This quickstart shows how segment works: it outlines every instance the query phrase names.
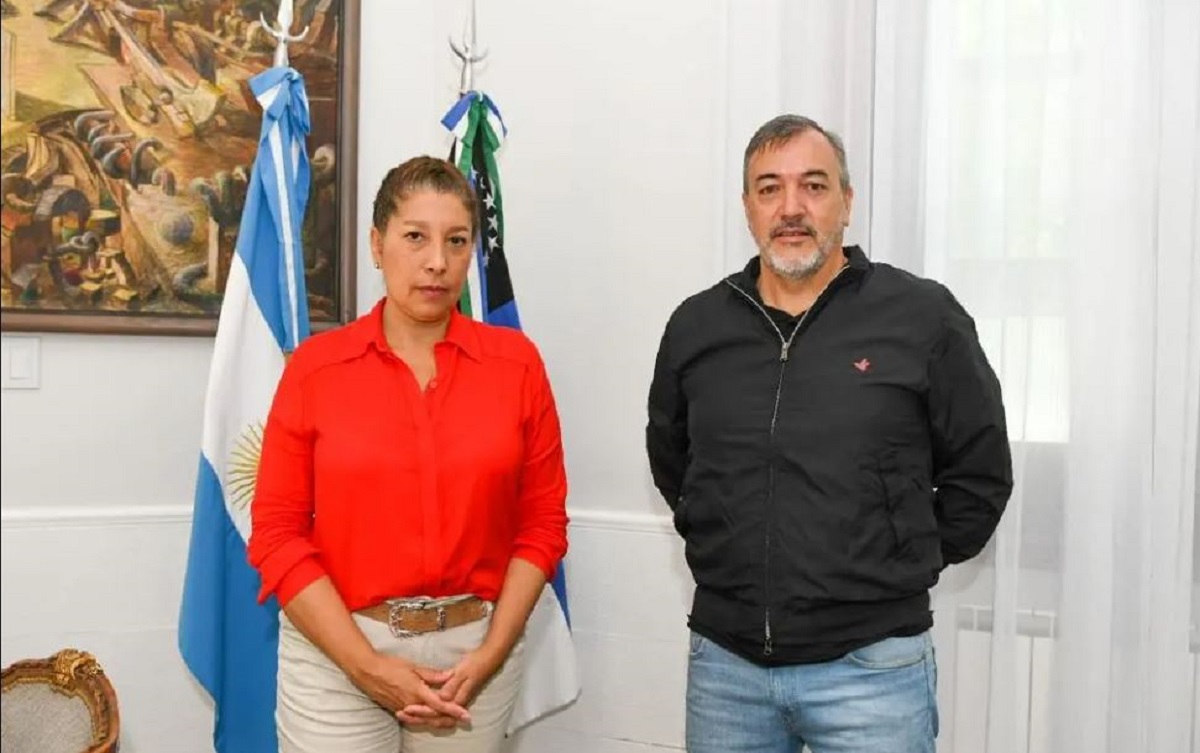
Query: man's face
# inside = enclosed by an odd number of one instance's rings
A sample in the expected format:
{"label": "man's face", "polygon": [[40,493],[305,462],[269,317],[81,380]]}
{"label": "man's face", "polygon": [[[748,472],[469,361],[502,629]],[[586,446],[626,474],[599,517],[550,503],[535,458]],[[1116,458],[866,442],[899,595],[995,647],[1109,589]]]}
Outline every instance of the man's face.
{"label": "man's face", "polygon": [[761,150],[752,156],[747,171],[747,189],[743,199],[749,229],[759,249],[764,266],[784,278],[798,280],[808,278],[823,266],[834,250],[840,251],[844,229],[849,223],[853,194],[852,189],[842,190],[840,182],[840,167],[832,144],[819,131],[811,130],[797,135],[781,145]]}

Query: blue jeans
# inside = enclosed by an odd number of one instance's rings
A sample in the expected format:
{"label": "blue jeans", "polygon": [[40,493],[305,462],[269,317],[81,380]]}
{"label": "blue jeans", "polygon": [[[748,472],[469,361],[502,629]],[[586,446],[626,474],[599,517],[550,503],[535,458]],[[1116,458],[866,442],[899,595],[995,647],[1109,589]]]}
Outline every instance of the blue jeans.
{"label": "blue jeans", "polygon": [[693,632],[688,672],[686,737],[689,753],[798,753],[806,743],[812,753],[934,753],[938,722],[936,703],[936,664],[929,632],[917,636],[890,638],[857,650],[837,660],[816,664],[763,668],[741,658]]}

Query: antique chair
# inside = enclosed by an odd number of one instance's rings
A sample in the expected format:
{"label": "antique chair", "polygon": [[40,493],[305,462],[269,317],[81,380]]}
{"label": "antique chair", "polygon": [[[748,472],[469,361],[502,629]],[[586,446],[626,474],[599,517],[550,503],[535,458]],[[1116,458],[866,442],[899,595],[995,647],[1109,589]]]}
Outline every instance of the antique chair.
{"label": "antique chair", "polygon": [[119,733],[119,717],[117,701],[113,687],[92,655],[73,649],[65,649],[48,658],[16,662],[2,671],[2,700],[0,704],[0,750],[6,753],[117,753]]}

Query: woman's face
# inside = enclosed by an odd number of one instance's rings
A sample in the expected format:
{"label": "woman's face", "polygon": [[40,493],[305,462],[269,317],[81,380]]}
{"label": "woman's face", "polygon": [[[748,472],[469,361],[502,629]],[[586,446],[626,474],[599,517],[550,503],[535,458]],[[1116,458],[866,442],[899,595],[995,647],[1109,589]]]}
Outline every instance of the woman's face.
{"label": "woman's face", "polygon": [[383,233],[373,226],[370,236],[372,257],[382,271],[389,303],[413,322],[436,323],[446,319],[457,302],[466,279],[472,255],[473,243],[470,213],[458,196],[431,190],[418,190],[400,202]]}

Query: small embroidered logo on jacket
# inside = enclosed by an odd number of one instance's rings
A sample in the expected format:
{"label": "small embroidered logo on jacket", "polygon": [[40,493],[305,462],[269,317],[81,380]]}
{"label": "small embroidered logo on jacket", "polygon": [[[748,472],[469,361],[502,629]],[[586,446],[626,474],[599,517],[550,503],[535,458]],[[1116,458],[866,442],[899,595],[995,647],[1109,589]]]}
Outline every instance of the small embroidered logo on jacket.
{"label": "small embroidered logo on jacket", "polygon": [[865,358],[860,360],[853,363],[854,367],[861,373],[865,373],[869,370],[871,365],[869,359]]}

